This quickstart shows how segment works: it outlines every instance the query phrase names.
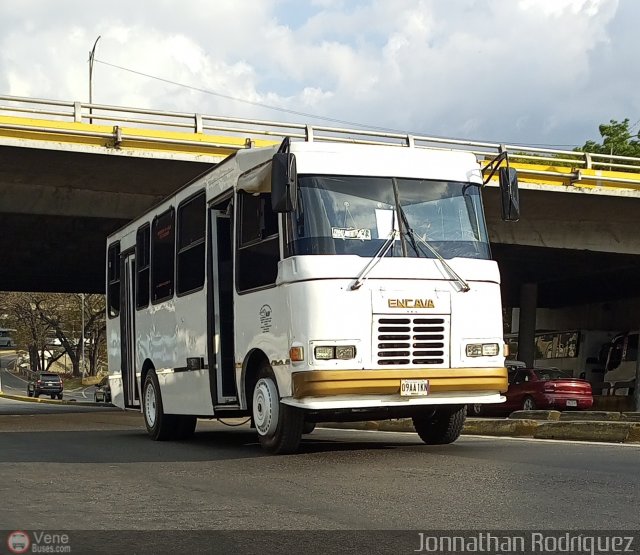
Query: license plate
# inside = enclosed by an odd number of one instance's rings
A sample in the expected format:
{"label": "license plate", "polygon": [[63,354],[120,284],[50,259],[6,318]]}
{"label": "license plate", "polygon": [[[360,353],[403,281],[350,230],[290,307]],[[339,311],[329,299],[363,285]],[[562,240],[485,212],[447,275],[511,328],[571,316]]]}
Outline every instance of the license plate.
{"label": "license plate", "polygon": [[429,394],[429,379],[401,379],[400,390],[400,396],[425,396]]}
{"label": "license plate", "polygon": [[575,400],[567,400],[566,402],[566,406],[575,407],[577,407],[577,401]]}

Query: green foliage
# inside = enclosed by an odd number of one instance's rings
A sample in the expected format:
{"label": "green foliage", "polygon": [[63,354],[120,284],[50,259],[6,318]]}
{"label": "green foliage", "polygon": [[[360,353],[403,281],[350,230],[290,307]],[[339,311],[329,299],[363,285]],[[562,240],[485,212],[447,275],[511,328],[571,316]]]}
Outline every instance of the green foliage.
{"label": "green foliage", "polygon": [[576,151],[610,155],[640,157],[640,133],[633,134],[629,128],[629,119],[627,118],[620,122],[614,120],[610,120],[609,124],[600,124],[599,131],[602,138],[602,144],[592,140],[588,140],[583,146],[575,149]]}

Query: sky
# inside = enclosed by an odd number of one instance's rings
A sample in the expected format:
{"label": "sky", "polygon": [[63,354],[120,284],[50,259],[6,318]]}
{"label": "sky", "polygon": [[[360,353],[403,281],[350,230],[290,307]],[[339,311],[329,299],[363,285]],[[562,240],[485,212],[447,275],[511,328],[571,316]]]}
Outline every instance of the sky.
{"label": "sky", "polygon": [[354,127],[380,128],[422,135],[565,148],[584,144],[587,139],[599,140],[598,124],[628,118],[634,132],[640,128],[639,0],[109,0],[1,0],[0,5],[0,94],[72,101],[89,101],[89,53],[97,37],[92,83],[94,103],[245,118]]}

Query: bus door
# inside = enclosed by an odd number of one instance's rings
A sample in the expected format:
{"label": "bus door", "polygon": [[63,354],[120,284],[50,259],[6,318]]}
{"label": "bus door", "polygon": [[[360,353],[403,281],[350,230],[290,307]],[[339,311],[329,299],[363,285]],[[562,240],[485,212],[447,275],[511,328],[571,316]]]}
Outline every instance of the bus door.
{"label": "bus door", "polygon": [[235,376],[234,337],[234,310],[233,295],[234,291],[232,233],[231,218],[225,211],[212,208],[210,212],[210,244],[208,292],[208,307],[209,367],[211,371],[211,393],[214,406],[238,405],[238,398]]}
{"label": "bus door", "polygon": [[122,285],[121,310],[120,316],[121,336],[121,368],[123,384],[123,391],[126,407],[140,407],[140,399],[135,370],[135,301],[134,297],[135,279],[135,256],[134,252],[122,253],[121,264]]}

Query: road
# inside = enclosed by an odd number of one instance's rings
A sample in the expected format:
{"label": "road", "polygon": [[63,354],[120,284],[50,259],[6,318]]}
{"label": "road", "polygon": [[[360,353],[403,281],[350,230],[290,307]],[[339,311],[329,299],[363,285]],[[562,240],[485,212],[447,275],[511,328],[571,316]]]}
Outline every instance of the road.
{"label": "road", "polygon": [[[0,422],[0,513],[5,529],[166,530],[189,529],[279,530],[402,529],[639,529],[640,523],[636,494],[640,491],[639,446],[464,437],[451,446],[424,446],[414,434],[318,429],[303,440],[301,454],[279,457],[265,455],[257,443],[255,434],[246,427],[232,428],[210,421],[199,421],[196,436],[187,442],[154,442],[147,438],[140,414],[97,408],[79,414],[74,407],[61,407],[62,413],[24,415],[5,407]],[[0,398],[0,406],[10,402]]]}

